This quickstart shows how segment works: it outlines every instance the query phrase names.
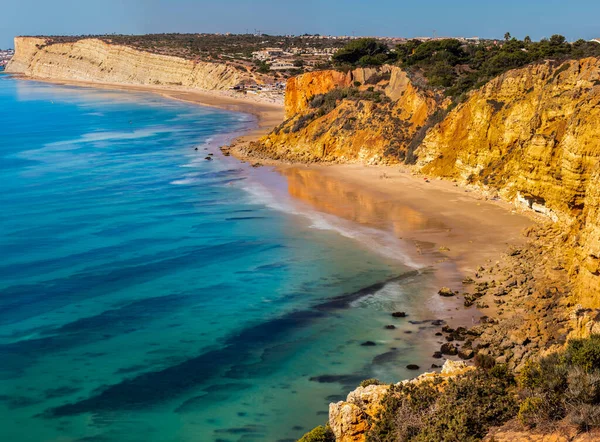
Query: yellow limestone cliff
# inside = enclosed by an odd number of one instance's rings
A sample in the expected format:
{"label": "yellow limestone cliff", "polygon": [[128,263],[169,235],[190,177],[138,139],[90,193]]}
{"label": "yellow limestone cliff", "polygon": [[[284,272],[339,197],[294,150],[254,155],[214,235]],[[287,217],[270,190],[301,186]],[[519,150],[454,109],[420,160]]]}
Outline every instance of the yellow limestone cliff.
{"label": "yellow limestone cliff", "polygon": [[17,73],[41,79],[85,81],[137,85],[176,86],[209,90],[220,90],[227,89],[238,84],[249,75],[225,64],[194,61],[181,58],[144,52],[125,46],[109,44],[101,40],[92,38],[66,43],[48,43],[45,38],[17,37],[15,41],[15,55],[6,68],[6,72]]}
{"label": "yellow limestone cliff", "polygon": [[426,123],[443,101],[437,93],[416,88],[405,72],[396,67],[386,66],[377,69],[367,68],[354,70],[345,74],[337,71],[323,71],[307,73],[291,79],[287,83],[285,103],[287,119],[269,135],[245,148],[242,154],[258,158],[267,158],[303,162],[360,162],[369,164],[392,163],[405,156],[415,135]]}
{"label": "yellow limestone cliff", "polygon": [[429,131],[417,153],[419,167],[424,173],[456,179],[497,189],[503,197],[543,213],[564,224],[573,233],[564,248],[565,260],[569,264],[577,301],[585,307],[600,307],[600,123],[600,59],[590,58],[560,64],[548,62],[509,72],[491,81],[470,95],[468,100],[449,113],[441,123]]}

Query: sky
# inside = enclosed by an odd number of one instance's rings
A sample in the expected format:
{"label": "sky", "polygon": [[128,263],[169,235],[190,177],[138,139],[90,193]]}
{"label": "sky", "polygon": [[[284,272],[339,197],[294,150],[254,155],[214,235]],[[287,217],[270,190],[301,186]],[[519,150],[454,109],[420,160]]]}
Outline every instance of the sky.
{"label": "sky", "polygon": [[244,33],[258,30],[270,34],[311,34],[415,37],[436,35],[441,36],[477,36],[487,38],[502,38],[506,31],[519,38],[529,35],[535,40],[558,33],[566,36],[568,40],[600,38],[600,0],[427,0],[294,0],[79,0],[2,0],[0,7],[0,48],[10,48],[15,35],[66,35],[119,33],[134,34],[173,32],[187,33],[218,32]]}

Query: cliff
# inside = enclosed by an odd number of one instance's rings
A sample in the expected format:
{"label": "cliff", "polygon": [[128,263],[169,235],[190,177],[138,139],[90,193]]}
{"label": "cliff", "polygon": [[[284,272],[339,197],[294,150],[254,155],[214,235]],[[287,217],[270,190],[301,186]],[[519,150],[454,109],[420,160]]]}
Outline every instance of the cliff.
{"label": "cliff", "polygon": [[208,90],[224,90],[236,85],[249,78],[248,74],[225,64],[192,61],[181,58],[145,52],[125,46],[109,44],[97,39],[83,39],[75,42],[47,44],[45,38],[17,37],[15,41],[15,55],[6,68],[6,72],[22,74],[41,79],[87,81],[136,85],[178,86]]}
{"label": "cliff", "polygon": [[468,100],[449,113],[441,123],[429,131],[417,152],[418,166],[423,173],[450,178],[498,190],[503,197],[542,213],[561,223],[571,234],[563,246],[564,257],[570,269],[577,301],[585,307],[600,307],[600,214],[599,210],[600,194],[600,127],[597,123],[600,116],[600,59],[590,58],[560,64],[548,62],[508,72],[471,94]]}
{"label": "cliff", "polygon": [[411,154],[411,143],[421,128],[425,126],[431,117],[445,102],[438,93],[418,88],[412,83],[405,72],[396,67],[386,66],[378,69],[360,68],[345,74],[337,71],[323,71],[307,73],[289,80],[287,84],[285,104],[287,120],[267,136],[245,148],[241,153],[246,156],[304,162],[358,162],[370,164],[394,163]]}
{"label": "cliff", "polygon": [[357,162],[367,164],[390,164],[403,161],[416,163],[415,170],[430,176],[439,176],[485,188],[524,208],[534,210],[561,224],[564,232],[570,232],[561,246],[564,264],[569,271],[573,285],[574,301],[586,308],[600,308],[600,144],[600,127],[597,123],[600,116],[600,60],[595,57],[558,63],[550,61],[507,72],[469,94],[464,102],[447,113],[449,102],[434,91],[417,87],[402,69],[388,66],[378,69],[359,69],[346,73],[326,71],[305,74],[289,81],[286,93],[286,121],[258,142],[245,147],[241,153],[248,156],[298,162]]}

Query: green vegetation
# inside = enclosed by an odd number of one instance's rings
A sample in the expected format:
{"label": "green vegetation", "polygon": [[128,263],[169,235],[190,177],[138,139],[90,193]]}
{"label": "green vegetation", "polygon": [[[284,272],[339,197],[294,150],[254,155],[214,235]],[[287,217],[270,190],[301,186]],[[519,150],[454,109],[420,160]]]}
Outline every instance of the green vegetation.
{"label": "green vegetation", "polygon": [[565,352],[560,354],[553,354],[535,362],[529,362],[518,378],[522,401],[520,405],[518,416],[520,421],[524,424],[531,427],[548,427],[554,422],[566,418],[570,424],[576,425],[582,430],[588,430],[592,427],[600,427],[600,335],[595,335],[588,339],[570,341]]}
{"label": "green vegetation", "polygon": [[562,35],[554,35],[549,39],[533,42],[528,36],[523,40],[518,40],[507,33],[504,41],[497,42],[487,41],[477,44],[464,43],[455,39],[447,39],[426,41],[412,40],[398,46],[391,52],[385,44],[372,39],[360,39],[352,41],[334,55],[333,61],[338,69],[347,69],[358,66],[377,66],[385,63],[396,64],[407,70],[415,83],[423,87],[441,88],[447,96],[454,97],[456,101],[461,101],[465,93],[484,84],[491,79],[509,70],[544,60],[554,60],[561,61],[592,56],[600,56],[600,44],[579,40],[571,44]]}
{"label": "green vegetation", "polygon": [[372,385],[380,385],[383,383],[377,379],[373,378],[369,379],[367,379],[362,381],[360,384],[361,387],[366,387]]}
{"label": "green vegetation", "polygon": [[528,64],[544,60],[559,60],[575,59],[591,56],[600,56],[600,44],[580,40],[570,45],[562,35],[556,35],[538,42],[532,42],[529,37],[519,41],[507,34],[505,41],[497,44],[487,43],[476,45],[463,44],[457,40],[451,39],[423,42],[414,39],[396,48],[399,65],[414,73],[423,75],[427,80],[428,86],[444,88],[448,96],[458,97],[471,89],[481,86],[491,79],[511,69],[522,67]]}
{"label": "green vegetation", "polygon": [[304,435],[298,442],[335,442],[335,437],[329,426],[319,426]]}
{"label": "green vegetation", "polygon": [[514,378],[504,366],[496,366],[489,370],[477,369],[448,381],[447,385],[441,386],[444,381],[440,377],[414,385],[394,385],[384,400],[384,407],[380,413],[379,418],[368,434],[367,440],[371,442],[387,442],[408,441],[433,442],[442,440],[467,442],[481,439],[492,426],[500,425],[512,417],[517,412],[517,403],[514,391]]}
{"label": "green vegetation", "polygon": [[516,417],[523,425],[544,430],[553,428],[559,420],[577,426],[582,432],[600,426],[600,335],[594,335],[587,339],[569,341],[565,351],[552,354],[537,361],[528,363],[516,379],[504,365],[496,365],[492,357],[477,354],[475,361],[476,369],[446,381],[440,377],[435,377],[417,384],[392,385],[382,404],[382,409],[366,437],[368,442],[393,442],[477,441],[483,438],[491,427],[499,426]]}
{"label": "green vegetation", "polygon": [[171,33],[169,34],[126,35],[113,34],[109,35],[55,36],[48,37],[48,44],[74,42],[86,38],[97,38],[109,43],[119,44],[154,53],[177,56],[190,59],[214,60],[218,59],[245,60],[252,58],[252,52],[261,50],[268,47],[293,48],[304,48],[308,46],[320,49],[333,47],[341,49],[349,40],[341,40],[310,38],[303,36],[280,36],[245,34],[187,34]]}
{"label": "green vegetation", "polygon": [[394,60],[395,56],[391,54],[388,46],[372,38],[361,38],[363,39],[352,40],[334,54],[332,60],[336,65],[363,66],[378,66]]}

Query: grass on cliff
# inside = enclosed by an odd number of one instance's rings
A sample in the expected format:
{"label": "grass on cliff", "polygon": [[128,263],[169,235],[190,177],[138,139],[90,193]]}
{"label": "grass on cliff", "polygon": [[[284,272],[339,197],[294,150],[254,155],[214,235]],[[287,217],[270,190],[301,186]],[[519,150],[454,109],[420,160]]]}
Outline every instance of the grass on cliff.
{"label": "grass on cliff", "polygon": [[384,406],[376,422],[367,436],[367,442],[417,441],[421,442],[450,441],[475,441],[484,437],[490,427],[500,425],[515,415],[518,409],[514,388],[515,382],[513,375],[509,373],[505,366],[496,366],[489,370],[478,369],[452,379],[444,386],[441,377],[415,385],[394,385],[384,400]]}
{"label": "grass on cliff", "polygon": [[[477,369],[446,381],[438,376],[418,384],[392,385],[382,404],[382,408],[367,434],[366,442],[436,442],[441,440],[466,442],[482,440],[491,427],[500,426],[514,418],[526,429],[535,428],[540,431],[553,431],[560,425],[575,426],[582,432],[600,427],[600,335],[593,335],[586,339],[570,340],[564,350],[533,361],[529,361],[521,372],[515,375],[502,365],[495,365],[491,357],[479,355],[476,359]],[[319,439],[302,439],[303,442],[323,440]]]}
{"label": "grass on cliff", "polygon": [[550,355],[538,361],[530,361],[519,376],[519,390],[521,401],[518,416],[522,424],[529,427],[538,427],[542,429],[552,428],[557,421],[566,419],[568,424],[574,425],[583,431],[600,426],[600,335],[594,335],[587,339],[570,341],[565,352]]}

